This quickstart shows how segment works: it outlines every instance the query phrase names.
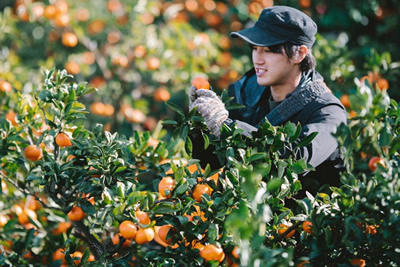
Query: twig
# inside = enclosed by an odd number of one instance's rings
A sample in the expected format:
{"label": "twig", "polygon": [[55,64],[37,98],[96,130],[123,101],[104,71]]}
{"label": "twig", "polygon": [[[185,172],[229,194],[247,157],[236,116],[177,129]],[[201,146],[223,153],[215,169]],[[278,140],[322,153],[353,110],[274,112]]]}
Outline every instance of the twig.
{"label": "twig", "polygon": [[99,260],[101,255],[103,254],[105,250],[103,244],[98,240],[90,233],[90,229],[81,221],[76,221],[75,224],[79,231],[77,234],[89,244],[90,251],[92,252],[96,260]]}
{"label": "twig", "polygon": [[43,200],[27,189],[22,188],[15,182],[12,179],[0,172],[0,176],[1,176],[11,184],[18,190],[26,195],[33,196],[36,200],[40,202],[40,203],[44,208],[57,210],[62,211],[63,211],[61,208],[53,207],[48,206],[47,204],[43,202]]}
{"label": "twig", "polygon": [[104,77],[108,80],[112,78],[112,75],[110,71],[107,67],[107,63],[98,50],[98,49],[93,48],[90,44],[90,40],[88,38],[84,37],[81,39],[81,43],[89,50],[95,54],[95,58],[97,63],[99,66],[99,67],[103,73]]}
{"label": "twig", "polygon": [[291,226],[276,239],[276,242],[279,242],[283,240],[287,234],[293,230],[295,230],[299,225],[303,223],[303,221],[299,221],[297,222],[293,225]]}

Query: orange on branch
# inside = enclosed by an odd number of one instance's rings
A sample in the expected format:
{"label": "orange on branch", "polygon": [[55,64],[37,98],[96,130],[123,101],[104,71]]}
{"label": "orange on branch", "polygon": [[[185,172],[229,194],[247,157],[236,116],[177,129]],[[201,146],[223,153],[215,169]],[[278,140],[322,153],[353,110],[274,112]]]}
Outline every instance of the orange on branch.
{"label": "orange on branch", "polygon": [[[68,14],[58,14],[56,13],[54,20],[54,22],[55,26],[61,28],[65,27],[69,25],[70,19]],[[65,46],[69,46],[67,45],[63,43]]]}
{"label": "orange on branch", "polygon": [[222,248],[218,248],[218,247],[212,244],[208,244],[210,245],[206,245],[200,252],[200,255],[206,262],[211,261],[216,261],[221,262],[224,260],[225,256],[225,254]]}
{"label": "orange on branch", "polygon": [[365,231],[364,231],[366,234],[373,235],[377,234],[377,227],[378,229],[379,225],[370,225],[366,224],[365,229]]}
{"label": "orange on branch", "polygon": [[375,156],[371,158],[368,164],[370,170],[373,172],[376,170],[378,164],[385,168],[386,167],[385,163],[383,159],[377,156]]}
{"label": "orange on branch", "polygon": [[77,12],[76,17],[79,21],[87,21],[90,17],[90,13],[88,9],[84,8],[80,8]]}
{"label": "orange on branch", "polygon": [[232,251],[232,255],[235,259],[239,259],[239,250],[237,246],[236,245]]}
{"label": "orange on branch", "polygon": [[207,194],[211,196],[212,190],[213,189],[206,184],[198,184],[194,189],[192,194],[193,198],[194,199],[198,202],[201,202],[201,198],[203,194]]}
{"label": "orange on branch", "polygon": [[384,78],[379,78],[376,83],[379,89],[381,90],[385,90],[389,89],[389,82]]}
{"label": "orange on branch", "polygon": [[121,2],[119,1],[121,0],[109,0],[108,2],[107,0],[107,4],[106,6],[108,11],[112,13],[114,13],[118,11],[123,9],[123,6]]}
{"label": "orange on branch", "polygon": [[135,223],[131,221],[127,220],[124,220],[119,226],[119,230],[122,236],[126,239],[130,240],[135,238],[137,231],[137,227]]}
{"label": "orange on branch", "polygon": [[103,31],[106,25],[104,21],[99,19],[98,19],[91,21],[87,26],[87,30],[90,35],[95,35]]}
{"label": "orange on branch", "polygon": [[59,14],[64,14],[68,13],[68,11],[69,7],[67,1],[63,0],[57,0],[54,5],[56,9],[56,12]]}
{"label": "orange on branch", "polygon": [[157,238],[155,238],[155,241],[161,245],[162,245],[165,247],[171,244],[172,240],[172,237],[171,237],[167,239],[168,234],[171,229],[173,229],[173,226],[168,224],[160,227],[157,226],[157,228],[155,227],[156,234]]}
{"label": "orange on branch", "polygon": [[349,96],[347,94],[343,94],[340,98],[341,103],[342,103],[345,108],[350,108],[350,103]]}
{"label": "orange on branch", "polygon": [[150,228],[140,228],[137,232],[135,238],[136,243],[141,245],[144,244],[145,244],[153,240],[155,236],[155,234],[153,228],[149,227]]}
{"label": "orange on branch", "polygon": [[75,47],[78,43],[78,39],[76,35],[74,33],[70,32],[65,32],[62,34],[62,38],[61,41],[64,46],[69,47]]}
{"label": "orange on branch", "polygon": [[300,7],[305,8],[309,8],[311,5],[311,0],[299,0],[299,3]]}
{"label": "orange on branch", "polygon": [[133,53],[135,57],[139,58],[143,58],[146,54],[146,50],[145,46],[141,45],[139,45],[134,48],[134,53]]}
{"label": "orange on branch", "polygon": [[9,219],[8,216],[1,214],[0,215],[0,227],[4,227],[7,223]]}
{"label": "orange on branch", "polygon": [[29,208],[35,211],[40,209],[42,206],[40,202],[36,199],[34,197],[30,197],[27,204]]}
{"label": "orange on branch", "polygon": [[65,67],[66,71],[70,74],[75,75],[80,73],[80,68],[79,64],[73,61],[69,61],[65,64]]}
{"label": "orange on branch", "polygon": [[121,36],[120,32],[116,31],[112,31],[107,34],[107,41],[111,44],[115,44],[119,42],[121,38]]}
{"label": "orange on branch", "polygon": [[95,54],[93,52],[89,51],[85,51],[82,55],[82,59],[84,64],[90,65],[94,63],[96,60]]}
{"label": "orange on branch", "polygon": [[351,265],[355,265],[361,267],[365,267],[366,265],[366,261],[363,259],[357,258],[353,258],[355,259],[351,259],[350,263]]}
{"label": "orange on branch", "polygon": [[[175,180],[170,177],[163,177],[158,186],[159,193],[164,197],[171,197],[172,193],[173,188],[174,190],[175,184]],[[168,191],[170,192],[165,192]]]}
{"label": "orange on branch", "polygon": [[49,5],[44,8],[44,15],[47,19],[51,19],[55,18],[57,10],[55,6],[53,5]]}
{"label": "orange on branch", "polygon": [[113,115],[115,110],[113,105],[109,104],[105,104],[104,106],[104,110],[103,115],[105,117],[109,117]]}
{"label": "orange on branch", "polygon": [[34,14],[34,18],[37,19],[41,18],[43,16],[44,12],[44,6],[41,4],[37,4],[32,7],[32,13]]}
{"label": "orange on branch", "polygon": [[31,209],[27,208],[28,209],[23,209],[21,213],[18,216],[18,222],[23,225],[30,223],[30,219],[33,220],[37,220],[37,215],[35,211]]}
{"label": "orange on branch", "polygon": [[65,252],[64,254],[65,250],[63,248],[59,248],[53,253],[52,257],[53,255],[53,261],[61,260],[63,264],[64,263],[66,262],[65,259]]}
{"label": "orange on branch", "polygon": [[297,267],[306,267],[311,266],[310,262],[308,261],[302,261],[295,266]]}
{"label": "orange on branch", "polygon": [[64,233],[66,233],[68,230],[72,225],[72,223],[70,222],[60,222],[57,227],[57,228],[52,231],[52,232],[54,235],[58,235]]}
{"label": "orange on branch", "polygon": [[160,65],[160,60],[156,57],[151,57],[146,60],[147,68],[149,70],[155,70],[159,69]]}
{"label": "orange on branch", "polygon": [[12,90],[12,87],[10,83],[4,80],[0,80],[0,92],[8,93],[9,92]]}
{"label": "orange on branch", "polygon": [[207,79],[203,77],[197,76],[199,77],[195,77],[192,81],[192,85],[197,89],[208,89],[208,90],[210,89],[210,85]]}
{"label": "orange on branch", "polygon": [[38,147],[35,145],[29,145],[24,151],[25,157],[29,160],[33,161],[37,161],[41,159],[42,157],[42,150]]}
{"label": "orange on branch", "polygon": [[201,210],[201,208],[197,205],[193,205],[193,207],[194,207],[196,211],[193,212],[189,215],[188,216],[189,221],[192,221],[194,217],[200,217],[200,219],[204,222],[208,219],[205,216],[205,212]]}
{"label": "orange on branch", "polygon": [[83,220],[86,215],[83,211],[81,207],[77,206],[74,206],[71,210],[67,215],[70,220],[73,221],[79,221]]}
{"label": "orange on branch", "polygon": [[[286,230],[290,228],[291,225],[279,224],[278,231],[279,234],[282,235],[286,232]],[[285,234],[284,238],[288,238],[292,237],[295,233],[295,230],[294,229],[292,230],[286,234]]]}
{"label": "orange on branch", "polygon": [[158,102],[165,102],[169,100],[170,98],[170,94],[166,87],[159,87],[154,93],[154,100]]}
{"label": "orange on branch", "polygon": [[151,221],[150,218],[147,213],[143,211],[137,210],[135,213],[136,217],[138,220],[140,224],[146,225],[150,224]]}
{"label": "orange on branch", "polygon": [[6,120],[10,121],[10,122],[13,126],[17,126],[18,125],[17,118],[17,113],[13,112],[15,111],[10,111],[8,112],[7,112],[5,116]]}
{"label": "orange on branch", "polygon": [[73,260],[74,264],[79,265],[81,263],[81,259],[83,255],[83,253],[79,251],[76,251],[70,255]]}
{"label": "orange on branch", "polygon": [[[116,233],[112,239],[112,243],[115,245],[118,245],[120,242],[120,237],[122,237],[121,233],[118,233],[117,235]],[[122,245],[122,247],[126,247],[130,245],[131,243],[131,241],[129,240],[125,240]]]}
{"label": "orange on branch", "polygon": [[303,224],[303,228],[304,232],[309,233],[313,233],[312,227],[313,225],[313,223],[309,221],[304,221]]}
{"label": "orange on branch", "polygon": [[71,140],[70,139],[68,135],[64,133],[61,132],[57,134],[56,138],[56,142],[58,146],[63,147],[68,147],[72,146]]}

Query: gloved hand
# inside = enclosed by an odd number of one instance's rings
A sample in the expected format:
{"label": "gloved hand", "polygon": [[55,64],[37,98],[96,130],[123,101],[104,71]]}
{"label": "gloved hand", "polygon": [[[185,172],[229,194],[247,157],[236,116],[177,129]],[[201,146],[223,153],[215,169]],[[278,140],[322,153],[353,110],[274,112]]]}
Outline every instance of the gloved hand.
{"label": "gloved hand", "polygon": [[189,110],[192,110],[194,106],[193,107],[193,103],[197,98],[198,97],[196,93],[197,89],[192,85],[189,92]]}
{"label": "gloved hand", "polygon": [[[223,123],[228,117],[228,112],[226,109],[224,104],[218,96],[213,91],[204,89],[197,89],[193,94],[194,97],[196,97],[191,106],[190,109],[197,107],[197,110],[204,119],[205,123],[214,135],[218,137],[220,136],[220,130]],[[192,95],[189,96],[192,97]]]}

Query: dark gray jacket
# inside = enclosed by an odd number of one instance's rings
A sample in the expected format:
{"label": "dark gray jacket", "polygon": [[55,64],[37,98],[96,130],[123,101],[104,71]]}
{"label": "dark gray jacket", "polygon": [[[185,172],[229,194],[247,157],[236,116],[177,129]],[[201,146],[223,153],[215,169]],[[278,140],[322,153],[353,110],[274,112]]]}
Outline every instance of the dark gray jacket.
{"label": "dark gray jacket", "polygon": [[[228,95],[234,97],[233,103],[243,104],[245,108],[230,110],[229,118],[235,121],[239,127],[245,129],[245,134],[249,134],[267,119],[273,125],[281,125],[289,121],[295,123],[300,123],[302,127],[302,131],[300,138],[315,132],[319,133],[307,147],[296,149],[296,157],[303,158],[317,170],[305,174],[300,179],[305,190],[315,193],[321,185],[327,184],[335,186],[339,186],[339,173],[343,168],[343,162],[339,153],[337,141],[332,135],[338,125],[347,121],[345,109],[338,99],[334,96],[326,86],[321,76],[315,72],[310,73],[309,81],[298,88],[276,107],[270,110],[269,100],[271,95],[270,88],[257,85],[257,79],[253,68],[248,72],[238,81],[232,84],[228,88]],[[194,152],[194,157],[201,158],[203,153]],[[282,151],[282,156],[285,157],[285,151]]]}

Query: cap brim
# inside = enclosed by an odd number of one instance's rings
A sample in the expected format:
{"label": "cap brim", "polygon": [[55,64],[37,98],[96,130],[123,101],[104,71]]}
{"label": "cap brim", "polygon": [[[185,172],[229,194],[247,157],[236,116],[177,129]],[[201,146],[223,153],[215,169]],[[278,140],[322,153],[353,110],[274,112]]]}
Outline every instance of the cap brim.
{"label": "cap brim", "polygon": [[261,29],[254,26],[250,28],[249,28],[236,32],[229,33],[231,37],[238,37],[251,44],[257,46],[271,46],[281,44],[287,42],[284,40],[276,37],[265,31],[261,30]]}

